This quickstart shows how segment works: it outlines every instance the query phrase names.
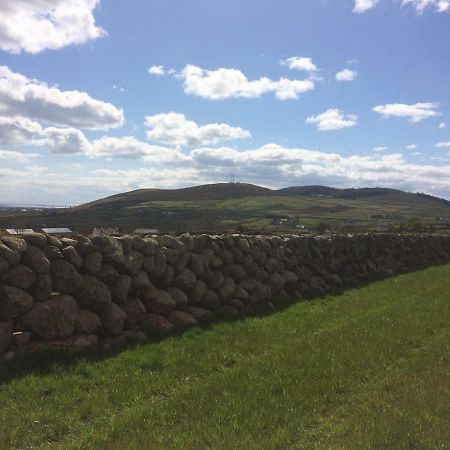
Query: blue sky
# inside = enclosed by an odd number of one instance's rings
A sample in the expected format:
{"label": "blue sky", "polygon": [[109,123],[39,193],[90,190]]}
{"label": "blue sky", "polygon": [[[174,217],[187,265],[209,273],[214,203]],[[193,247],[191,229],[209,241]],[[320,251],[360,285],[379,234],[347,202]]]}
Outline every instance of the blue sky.
{"label": "blue sky", "polygon": [[233,171],[239,180],[274,187],[311,184],[322,184],[339,187],[383,186],[425,192],[450,198],[450,0],[235,0],[135,1],[113,0],[0,0],[0,202],[73,204],[136,188],[166,187],[170,188],[228,180]]}

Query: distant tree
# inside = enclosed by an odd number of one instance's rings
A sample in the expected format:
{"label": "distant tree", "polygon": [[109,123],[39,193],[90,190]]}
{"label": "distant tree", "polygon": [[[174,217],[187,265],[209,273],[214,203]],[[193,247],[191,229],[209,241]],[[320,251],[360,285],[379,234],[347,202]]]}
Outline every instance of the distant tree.
{"label": "distant tree", "polygon": [[320,234],[324,234],[327,231],[328,227],[324,222],[320,222],[316,225],[315,230],[316,231]]}

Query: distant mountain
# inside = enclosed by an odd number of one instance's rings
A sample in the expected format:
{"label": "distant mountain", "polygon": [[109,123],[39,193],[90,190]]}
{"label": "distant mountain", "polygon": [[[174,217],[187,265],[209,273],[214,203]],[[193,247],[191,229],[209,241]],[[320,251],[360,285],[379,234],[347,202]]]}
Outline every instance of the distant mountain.
{"label": "distant mountain", "polygon": [[255,185],[243,183],[217,183],[178,189],[141,189],[111,196],[81,205],[78,208],[97,207],[103,205],[107,207],[113,207],[126,204],[130,206],[142,203],[146,203],[154,201],[178,201],[226,200],[247,197],[274,195],[275,191]]}
{"label": "distant mountain", "polygon": [[385,188],[335,188],[319,185],[289,187],[275,190],[251,184],[241,183],[217,183],[178,189],[141,189],[114,195],[81,205],[77,207],[82,209],[96,207],[113,208],[117,207],[132,206],[145,203],[166,201],[181,202],[215,200],[227,200],[248,197],[273,196],[298,196],[327,197],[352,200],[369,199],[417,202],[421,203],[425,200],[436,202],[446,206],[450,206],[450,201],[429,195],[417,193],[410,193],[395,189]]}
{"label": "distant mountain", "polygon": [[400,190],[383,188],[367,188],[341,189],[324,186],[298,186],[274,190],[255,185],[242,183],[217,183],[178,189],[141,189],[114,195],[74,207],[60,210],[0,212],[0,228],[10,228],[12,223],[16,228],[65,227],[80,231],[89,232],[95,227],[119,227],[122,232],[131,232],[138,228],[155,228],[165,232],[179,232],[184,231],[207,232],[235,231],[240,229],[279,232],[314,227],[321,223],[327,223],[333,230],[362,231],[375,228],[380,229],[416,221],[429,225],[443,226],[450,221],[450,201],[423,194],[408,193]]}

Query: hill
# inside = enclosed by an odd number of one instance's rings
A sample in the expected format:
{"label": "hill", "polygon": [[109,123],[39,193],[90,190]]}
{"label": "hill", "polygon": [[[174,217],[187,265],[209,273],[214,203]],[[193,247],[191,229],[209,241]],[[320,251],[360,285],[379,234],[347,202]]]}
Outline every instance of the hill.
{"label": "hill", "polygon": [[324,186],[302,186],[285,188],[276,190],[245,183],[218,183],[178,189],[142,189],[114,195],[71,208],[47,210],[39,212],[28,211],[0,212],[0,227],[29,228],[47,226],[64,226],[81,231],[89,232],[95,227],[118,227],[126,233],[139,227],[156,228],[162,231],[218,231],[232,231],[243,227],[249,231],[291,231],[303,226],[314,227],[321,223],[340,231],[363,231],[375,227],[390,227],[411,222],[440,226],[450,221],[450,201],[423,194],[416,194],[393,189],[381,188],[340,189]]}

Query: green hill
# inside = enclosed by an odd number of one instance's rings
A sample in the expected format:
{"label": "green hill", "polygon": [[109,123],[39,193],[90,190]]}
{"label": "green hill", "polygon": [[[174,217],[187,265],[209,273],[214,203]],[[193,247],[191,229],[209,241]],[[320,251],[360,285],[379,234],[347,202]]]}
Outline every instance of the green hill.
{"label": "green hill", "polygon": [[278,232],[291,232],[303,226],[308,228],[315,227],[320,223],[338,231],[364,231],[370,228],[394,226],[415,222],[427,225],[445,226],[450,220],[450,201],[423,194],[415,194],[393,189],[378,188],[340,189],[323,186],[300,186],[274,190],[254,185],[241,183],[219,183],[179,189],[141,189],[111,196],[71,208],[48,210],[41,212],[18,212],[0,215],[0,227],[28,228],[45,226],[66,226],[77,230],[89,232],[95,227],[118,227],[125,233],[141,227],[173,232],[182,231],[233,231],[244,228],[249,231]]}

